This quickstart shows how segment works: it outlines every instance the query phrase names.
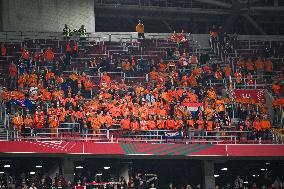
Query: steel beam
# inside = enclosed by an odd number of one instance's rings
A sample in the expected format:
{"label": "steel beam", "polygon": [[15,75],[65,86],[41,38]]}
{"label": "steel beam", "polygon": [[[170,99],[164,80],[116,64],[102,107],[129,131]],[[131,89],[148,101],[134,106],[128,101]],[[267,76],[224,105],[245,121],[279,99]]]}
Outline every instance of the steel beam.
{"label": "steel beam", "polygon": [[247,14],[243,14],[242,16],[248,20],[251,24],[260,34],[265,35],[266,35],[265,31],[254,21],[252,17]]}
{"label": "steel beam", "polygon": [[255,6],[253,7],[240,9],[243,11],[247,11],[249,10],[256,11],[278,11],[276,12],[284,11],[284,6]]}
{"label": "steel beam", "polygon": [[206,14],[210,15],[213,14],[218,15],[229,14],[229,12],[228,10],[220,9],[211,9],[193,8],[186,8],[168,7],[157,7],[153,6],[141,7],[134,5],[123,5],[116,7],[115,7],[112,5],[97,5],[96,9],[106,10],[110,10],[117,11],[117,10],[124,11],[133,11],[137,12],[138,11],[150,12],[155,12],[174,13],[187,13]]}
{"label": "steel beam", "polygon": [[209,4],[212,5],[214,5],[226,8],[231,8],[232,6],[232,4],[227,3],[215,0],[196,0],[196,1]]}

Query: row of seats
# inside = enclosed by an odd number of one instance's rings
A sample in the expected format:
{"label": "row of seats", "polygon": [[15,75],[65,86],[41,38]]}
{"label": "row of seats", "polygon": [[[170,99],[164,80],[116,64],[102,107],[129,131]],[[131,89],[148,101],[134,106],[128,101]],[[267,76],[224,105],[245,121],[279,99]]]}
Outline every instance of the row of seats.
{"label": "row of seats", "polygon": [[[260,133],[268,131],[271,126],[266,115],[268,110],[263,103],[255,104],[250,104],[250,110],[248,110],[248,103],[242,100],[236,101],[229,96],[225,99],[222,93],[222,89],[227,88],[227,84],[223,83],[218,89],[210,87],[210,81],[223,80],[235,74],[228,65],[224,66],[209,61],[207,52],[193,54],[193,45],[190,40],[183,44],[169,41],[165,39],[146,39],[131,43],[103,42],[97,43],[90,41],[78,42],[78,46],[78,52],[69,51],[69,46],[77,43],[64,41],[39,46],[46,46],[48,50],[42,49],[45,56],[40,63],[46,69],[37,69],[35,65],[39,64],[39,60],[33,57],[30,61],[24,57],[26,51],[33,53],[38,52],[32,48],[37,46],[34,41],[25,41],[21,51],[22,59],[17,65],[11,64],[9,68],[10,86],[1,93],[9,113],[18,112],[13,117],[11,126],[20,134],[24,128],[58,128],[61,123],[80,123],[80,132],[88,133],[91,129],[95,135],[100,128],[111,128],[115,124],[120,124],[122,129],[136,131],[163,129],[183,131],[185,136],[204,135],[203,131],[224,131],[228,130],[247,131],[254,131],[253,137],[268,137]],[[130,67],[141,66],[137,57],[147,57],[148,61],[142,75],[148,75],[149,82],[137,82],[135,76],[140,70],[133,69],[131,78],[133,82],[127,83],[120,81],[121,77],[114,78],[108,74],[111,65],[117,60],[114,51],[120,59],[125,54],[131,61]],[[95,58],[96,63],[100,61],[100,67],[104,68],[104,73],[91,72],[91,68],[88,72],[82,64],[86,58]],[[247,121],[243,120],[236,124],[232,120],[235,110],[231,105],[237,103],[245,110],[240,115],[246,115]],[[54,55],[50,59],[46,55],[50,49]],[[129,75],[129,71],[122,66],[122,71]],[[8,53],[17,53],[8,47]],[[23,108],[23,113],[18,113],[19,108]],[[12,57],[20,59],[19,55]],[[58,57],[64,55],[63,59]],[[98,74],[98,77],[91,77]],[[67,66],[72,63],[72,67]],[[52,133],[58,131],[54,129]],[[194,130],[199,132],[190,132]],[[132,50],[132,46],[136,51]]]}

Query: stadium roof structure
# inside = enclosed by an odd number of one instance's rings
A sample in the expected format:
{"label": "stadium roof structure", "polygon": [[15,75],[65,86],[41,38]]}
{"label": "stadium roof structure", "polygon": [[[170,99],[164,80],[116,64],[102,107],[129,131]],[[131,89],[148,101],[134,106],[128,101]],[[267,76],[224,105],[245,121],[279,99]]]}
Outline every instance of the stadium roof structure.
{"label": "stadium roof structure", "polygon": [[[188,23],[189,30],[193,33],[203,33],[207,31],[209,27],[214,24],[219,25],[223,25],[224,30],[232,33],[251,34],[283,34],[284,18],[284,2],[277,0],[202,0],[141,0],[137,1],[123,0],[97,0],[95,6],[96,22],[98,30],[109,30],[117,28],[113,19],[123,19],[124,30],[127,30],[127,26],[135,25],[135,19],[140,19],[151,22],[157,22],[161,24],[159,28],[165,30],[170,31],[175,30],[176,26],[180,26],[180,23]],[[157,27],[153,29],[149,22],[148,27],[149,32],[159,32]],[[113,27],[109,26],[107,20],[111,18],[112,20]]]}

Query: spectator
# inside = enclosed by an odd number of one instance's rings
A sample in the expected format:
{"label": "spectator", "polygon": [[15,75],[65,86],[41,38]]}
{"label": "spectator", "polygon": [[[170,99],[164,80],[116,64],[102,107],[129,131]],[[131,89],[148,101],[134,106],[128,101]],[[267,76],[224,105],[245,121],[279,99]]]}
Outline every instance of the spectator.
{"label": "spectator", "polygon": [[52,47],[47,47],[49,48],[45,51],[44,56],[46,62],[51,65],[54,59],[54,53],[51,48]]}
{"label": "spectator", "polygon": [[145,38],[144,31],[144,25],[141,20],[138,20],[138,24],[136,26],[136,31],[138,34],[138,38],[140,38],[144,39]]}
{"label": "spectator", "polygon": [[6,48],[4,43],[2,43],[1,46],[1,56],[7,56],[7,48]]}

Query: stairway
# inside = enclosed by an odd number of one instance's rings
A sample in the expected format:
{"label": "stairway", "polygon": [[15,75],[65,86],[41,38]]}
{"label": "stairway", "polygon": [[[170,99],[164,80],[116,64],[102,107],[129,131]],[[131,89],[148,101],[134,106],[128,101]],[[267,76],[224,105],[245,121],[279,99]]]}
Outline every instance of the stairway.
{"label": "stairway", "polygon": [[0,141],[7,141],[7,131],[4,127],[3,123],[1,121],[0,126]]}

